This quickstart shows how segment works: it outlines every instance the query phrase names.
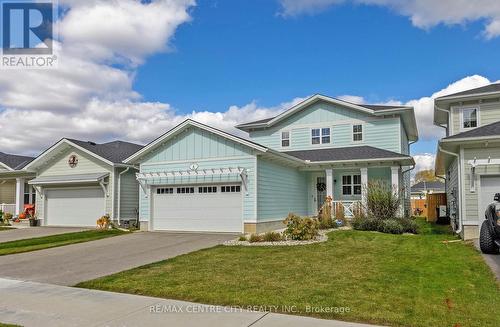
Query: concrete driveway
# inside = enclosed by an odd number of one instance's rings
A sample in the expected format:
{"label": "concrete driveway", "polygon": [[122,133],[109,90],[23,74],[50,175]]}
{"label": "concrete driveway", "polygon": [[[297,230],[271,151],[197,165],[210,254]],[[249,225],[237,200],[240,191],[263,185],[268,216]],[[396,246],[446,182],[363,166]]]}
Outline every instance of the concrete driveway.
{"label": "concrete driveway", "polygon": [[23,239],[41,237],[54,235],[81,231],[88,230],[88,228],[64,227],[32,227],[28,228],[15,228],[8,230],[0,231],[0,243],[5,242],[18,240]]}
{"label": "concrete driveway", "polygon": [[481,254],[487,264],[495,275],[497,280],[500,281],[500,254],[493,255],[487,254],[482,253],[479,246],[479,240],[475,240],[474,243],[476,247]]}
{"label": "concrete driveway", "polygon": [[136,267],[216,245],[236,237],[234,234],[182,233],[154,232],[137,232],[131,234],[43,250],[6,256],[0,256],[0,277],[62,285],[74,285],[80,282],[115,273]]}

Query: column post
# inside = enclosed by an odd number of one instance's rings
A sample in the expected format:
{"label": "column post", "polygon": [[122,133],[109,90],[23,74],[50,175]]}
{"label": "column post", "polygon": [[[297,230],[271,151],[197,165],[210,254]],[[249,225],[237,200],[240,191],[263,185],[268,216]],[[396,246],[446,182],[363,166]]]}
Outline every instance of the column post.
{"label": "column post", "polygon": [[401,215],[403,212],[403,204],[401,200],[401,194],[399,182],[400,172],[400,167],[398,166],[394,166],[392,167],[391,168],[391,179],[392,187],[395,188],[398,197],[400,201],[400,206],[399,211]]}
{"label": "column post", "polygon": [[367,190],[368,182],[368,168],[362,168],[360,169],[361,175],[361,200],[363,208],[365,208],[367,204],[367,194],[368,188]]}
{"label": "column post", "polygon": [[325,170],[326,176],[326,190],[327,196],[331,196],[333,199],[333,169],[327,169]]}
{"label": "column post", "polygon": [[25,179],[23,178],[16,178],[16,188],[15,199],[16,203],[15,204],[15,215],[19,215],[20,213],[24,212],[24,191]]}

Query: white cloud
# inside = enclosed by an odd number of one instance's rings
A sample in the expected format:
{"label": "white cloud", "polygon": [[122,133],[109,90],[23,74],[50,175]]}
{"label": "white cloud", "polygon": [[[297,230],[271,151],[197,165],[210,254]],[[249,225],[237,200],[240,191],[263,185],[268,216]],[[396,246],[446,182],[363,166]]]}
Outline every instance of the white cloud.
{"label": "white cloud", "polygon": [[332,6],[344,3],[385,6],[402,15],[409,17],[413,25],[419,28],[428,29],[440,24],[451,25],[461,25],[476,21],[483,21],[485,26],[483,33],[486,38],[492,38],[500,36],[500,1],[496,0],[397,0],[280,0],[283,10],[282,14],[286,16],[294,16],[302,14],[311,14],[319,12]]}
{"label": "white cloud", "polygon": [[413,175],[418,172],[424,170],[434,169],[435,158],[435,154],[427,153],[423,153],[421,154],[417,154],[413,156],[414,159],[416,164]]}
{"label": "white cloud", "polygon": [[357,104],[363,104],[366,102],[364,98],[365,97],[354,95],[341,95],[336,97],[338,98],[338,99],[352,103]]}

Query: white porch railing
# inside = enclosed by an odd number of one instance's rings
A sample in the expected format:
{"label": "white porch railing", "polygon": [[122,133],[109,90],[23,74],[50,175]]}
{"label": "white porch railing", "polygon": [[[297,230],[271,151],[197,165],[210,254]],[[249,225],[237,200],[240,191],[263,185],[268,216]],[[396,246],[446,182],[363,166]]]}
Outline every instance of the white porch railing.
{"label": "white porch railing", "polygon": [[344,217],[349,218],[353,218],[356,212],[356,211],[361,209],[361,201],[356,200],[350,201],[345,200],[343,201],[332,201],[333,209],[333,215],[336,216],[338,215],[340,210],[343,210],[344,216]]}
{"label": "white porch railing", "polygon": [[9,213],[13,214],[15,213],[16,205],[14,204],[0,204],[0,210],[4,213]]}

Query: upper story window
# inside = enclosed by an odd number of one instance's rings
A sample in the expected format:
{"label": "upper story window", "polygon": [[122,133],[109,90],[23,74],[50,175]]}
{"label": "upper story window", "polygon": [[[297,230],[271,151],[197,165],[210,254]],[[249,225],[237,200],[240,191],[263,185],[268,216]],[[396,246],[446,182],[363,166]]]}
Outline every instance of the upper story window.
{"label": "upper story window", "polygon": [[353,125],[353,141],[362,141],[363,139],[363,126],[360,124],[356,125]]}
{"label": "upper story window", "polygon": [[326,144],[330,143],[330,128],[316,128],[311,130],[311,143],[314,144]]}
{"label": "upper story window", "polygon": [[285,131],[281,132],[281,146],[284,147],[289,147],[290,145],[290,132],[288,131]]}
{"label": "upper story window", "polygon": [[476,108],[467,108],[462,110],[462,127],[463,129],[474,128],[478,126],[478,109]]}

